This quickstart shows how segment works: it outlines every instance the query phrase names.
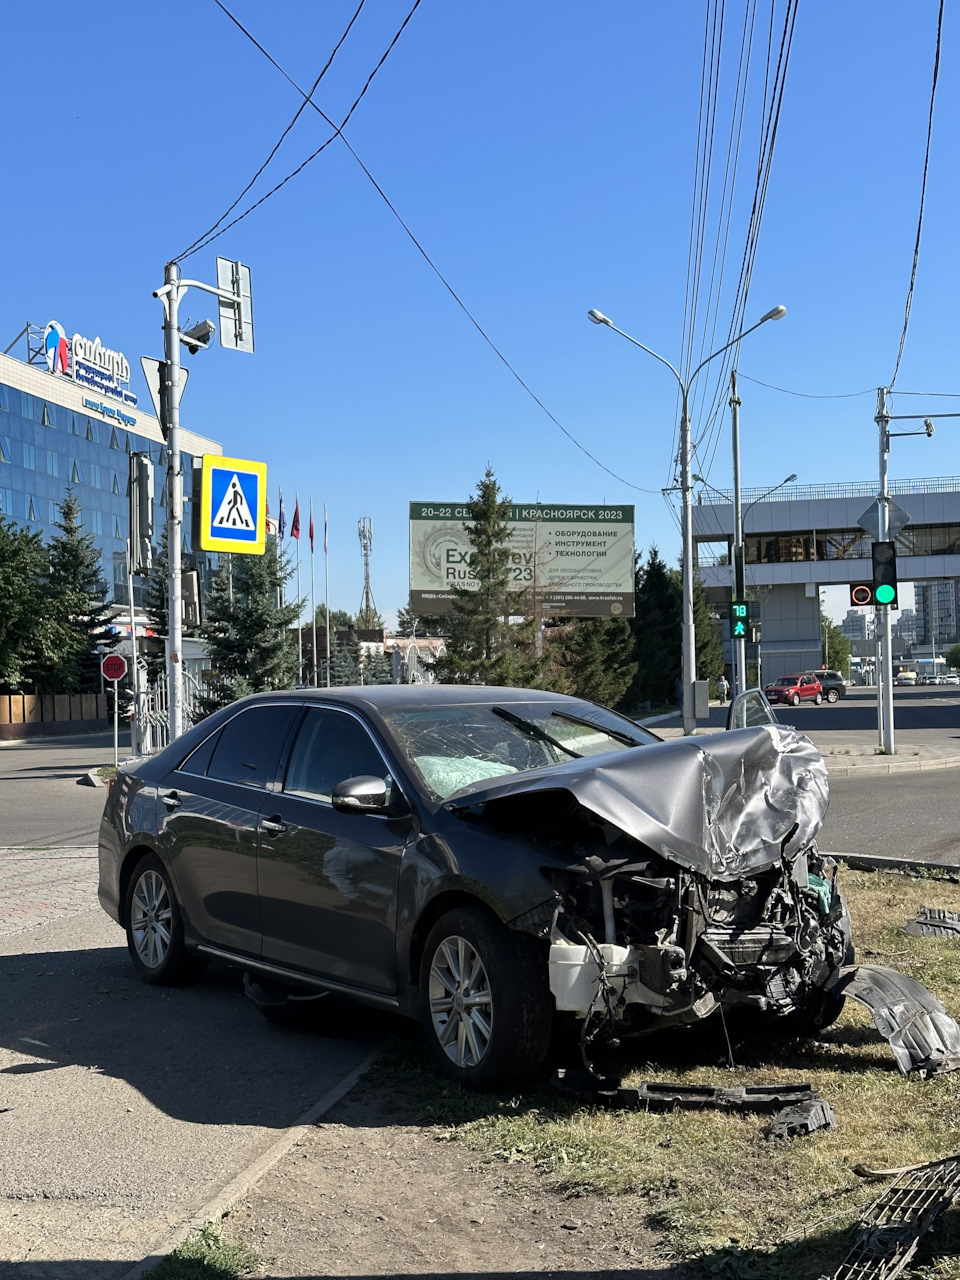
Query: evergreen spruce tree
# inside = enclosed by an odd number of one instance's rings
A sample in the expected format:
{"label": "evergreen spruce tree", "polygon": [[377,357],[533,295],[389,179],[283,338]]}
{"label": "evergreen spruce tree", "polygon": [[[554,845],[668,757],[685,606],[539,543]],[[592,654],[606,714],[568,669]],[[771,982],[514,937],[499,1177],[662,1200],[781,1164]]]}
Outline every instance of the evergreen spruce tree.
{"label": "evergreen spruce tree", "polygon": [[[715,682],[724,671],[724,662],[721,623],[712,613],[707,601],[703,582],[699,574],[695,573],[693,587],[694,621],[696,649],[696,679],[711,681],[711,693],[716,694]],[[680,580],[680,570],[674,570],[678,580]]]}
{"label": "evergreen spruce tree", "polygon": [[356,636],[355,630],[351,630],[345,638],[342,634],[336,640],[332,639],[331,652],[331,685],[337,687],[360,685],[360,646]]}
{"label": "evergreen spruce tree", "polygon": [[0,688],[11,691],[32,691],[42,693],[65,692],[58,685],[61,659],[65,651],[73,655],[76,637],[64,608],[64,603],[52,590],[47,580],[48,558],[40,536],[0,516]]}
{"label": "evergreen spruce tree", "polygon": [[656,546],[651,546],[646,563],[637,558],[635,581],[635,616],[631,624],[636,644],[637,672],[623,699],[623,705],[632,711],[646,700],[657,706],[676,702],[675,681],[681,673],[682,599],[679,583],[660,557]]}
{"label": "evergreen spruce tree", "polygon": [[470,570],[477,585],[474,589],[457,588],[448,632],[447,655],[436,663],[437,680],[449,683],[507,685],[520,683],[519,629],[509,619],[519,609],[516,597],[511,590],[509,539],[511,535],[509,520],[511,500],[503,496],[492,469],[488,467],[469,505],[469,520],[463,526],[471,545]]}
{"label": "evergreen spruce tree", "polygon": [[[293,688],[298,680],[298,658],[295,632],[291,630],[300,614],[303,601],[292,600],[279,607],[277,601],[280,587],[290,579],[292,571],[285,555],[278,555],[269,540],[266,553],[260,556],[248,555],[222,556],[219,570],[208,592],[205,621],[201,633],[207,644],[212,668],[217,672],[219,688],[213,705],[222,705],[251,692]],[[232,559],[232,602],[230,579]]]}
{"label": "evergreen spruce tree", "polygon": [[68,619],[69,627],[59,662],[59,683],[63,692],[92,692],[100,689],[98,644],[112,650],[118,644],[118,636],[108,627],[112,615],[106,604],[107,585],[104,580],[100,556],[91,533],[83,533],[80,503],[69,486],[54,525],[60,531],[51,541],[48,548],[49,564],[48,581],[51,592],[57,603],[57,616]]}
{"label": "evergreen spruce tree", "polygon": [[618,707],[631,685],[638,669],[635,653],[635,640],[628,620],[620,618],[582,618],[570,628],[566,641],[567,659],[565,671],[568,678],[569,693],[611,707]]}
{"label": "evergreen spruce tree", "polygon": [[393,666],[391,658],[383,651],[381,646],[367,647],[363,657],[363,683],[368,684],[391,684],[393,680]]}
{"label": "evergreen spruce tree", "polygon": [[449,628],[448,620],[444,616],[436,615],[423,615],[417,614],[407,606],[398,610],[397,634],[401,636],[438,637],[446,635]]}

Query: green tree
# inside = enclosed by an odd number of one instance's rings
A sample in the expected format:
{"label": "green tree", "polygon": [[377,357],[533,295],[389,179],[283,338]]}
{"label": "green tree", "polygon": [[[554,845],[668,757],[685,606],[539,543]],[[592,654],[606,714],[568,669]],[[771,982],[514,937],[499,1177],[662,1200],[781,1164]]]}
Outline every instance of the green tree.
{"label": "green tree", "polygon": [[[946,650],[944,656],[948,668],[955,671],[960,669],[960,644],[955,644]],[[846,675],[848,673],[842,672]]]}
{"label": "green tree", "polygon": [[564,669],[569,693],[615,708],[621,701],[635,678],[638,668],[635,653],[635,640],[628,620],[620,618],[584,618],[577,620],[569,630],[566,640],[566,658]]}
{"label": "green tree", "polygon": [[363,656],[363,680],[365,684],[389,684],[393,682],[393,667],[391,659],[379,645],[366,647]]}
{"label": "green tree", "polygon": [[401,636],[441,637],[446,635],[449,628],[447,617],[439,615],[424,615],[418,614],[408,607],[403,607],[398,612],[397,634]]}
{"label": "green tree", "polygon": [[[696,660],[696,679],[715,682],[724,671],[724,662],[721,623],[708,604],[703,581],[698,574],[694,574],[693,595]],[[680,589],[682,593],[682,578],[679,570],[674,570]]]}
{"label": "green tree", "polygon": [[470,572],[476,588],[456,588],[446,656],[437,662],[437,680],[449,683],[512,685],[530,678],[530,664],[523,662],[526,638],[520,627],[510,621],[520,607],[510,586],[510,499],[502,496],[492,469],[488,467],[469,504],[469,520],[463,526],[471,545]]}
{"label": "green tree", "polygon": [[[265,555],[222,556],[219,570],[211,584],[206,604],[206,614],[201,634],[207,644],[212,666],[218,677],[218,692],[213,705],[222,705],[251,692],[295,687],[299,678],[296,636],[292,628],[299,617],[303,601],[293,600],[279,606],[280,589],[291,577],[292,571],[284,554],[278,555],[269,542]],[[232,565],[232,601],[231,596],[231,561]]]}
{"label": "green tree", "polygon": [[682,599],[679,582],[663,561],[655,545],[650,548],[646,563],[637,558],[635,578],[635,616],[630,625],[634,636],[637,672],[623,699],[623,706],[635,710],[642,701],[650,701],[653,705],[674,703],[676,699],[675,685],[681,670],[681,635]]}
{"label": "green tree", "polygon": [[101,559],[92,534],[83,532],[80,503],[69,486],[54,525],[59,531],[49,544],[48,552],[49,562],[48,581],[57,616],[68,624],[63,647],[58,656],[58,683],[62,692],[90,692],[100,690],[98,644],[112,650],[118,642],[118,637],[109,627],[111,614],[106,602],[107,585],[103,577]]}
{"label": "green tree", "polygon": [[14,691],[34,689],[40,692],[62,692],[56,686],[61,653],[74,642],[74,635],[47,581],[48,556],[39,533],[33,533],[0,516],[0,687]]}
{"label": "green tree", "polygon": [[[352,626],[357,626],[355,617],[343,609],[333,609],[330,613],[331,635],[338,631],[346,631]],[[316,609],[316,621],[318,634],[322,628],[325,632],[327,614],[326,603],[320,603]]]}

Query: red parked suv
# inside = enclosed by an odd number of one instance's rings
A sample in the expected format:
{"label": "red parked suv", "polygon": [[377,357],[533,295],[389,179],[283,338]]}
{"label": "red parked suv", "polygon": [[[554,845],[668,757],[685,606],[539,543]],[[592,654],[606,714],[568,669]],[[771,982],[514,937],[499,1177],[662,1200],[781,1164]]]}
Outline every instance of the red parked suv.
{"label": "red parked suv", "polygon": [[823,701],[823,691],[820,681],[816,676],[808,674],[795,674],[780,677],[777,681],[764,687],[764,692],[770,704],[781,703],[797,706],[803,701],[811,701],[819,706]]}

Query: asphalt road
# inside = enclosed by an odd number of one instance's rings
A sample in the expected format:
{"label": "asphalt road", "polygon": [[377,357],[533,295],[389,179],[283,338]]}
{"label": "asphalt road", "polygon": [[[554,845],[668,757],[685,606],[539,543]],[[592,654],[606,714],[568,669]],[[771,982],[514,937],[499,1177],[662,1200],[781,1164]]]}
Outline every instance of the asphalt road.
{"label": "asphalt road", "polygon": [[[114,763],[112,735],[96,734],[71,738],[38,739],[0,745],[0,847],[96,845],[106,791],[102,789],[78,785],[77,781],[86,771]],[[121,735],[120,758],[128,753],[129,735]]]}
{"label": "asphalt road", "polygon": [[925,773],[909,773],[897,776],[833,778],[830,782],[830,804],[826,820],[818,841],[821,848],[833,852],[869,854],[960,864],[960,824],[958,820],[960,773],[959,768]]}

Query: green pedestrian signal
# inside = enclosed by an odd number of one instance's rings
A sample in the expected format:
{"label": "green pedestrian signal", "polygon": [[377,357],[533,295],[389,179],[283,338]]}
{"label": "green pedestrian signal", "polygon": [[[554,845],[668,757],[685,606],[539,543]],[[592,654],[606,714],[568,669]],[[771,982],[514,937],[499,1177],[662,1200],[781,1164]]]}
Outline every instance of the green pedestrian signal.
{"label": "green pedestrian signal", "polygon": [[729,614],[730,636],[735,639],[746,638],[749,630],[750,612],[748,602],[735,600],[730,603]]}
{"label": "green pedestrian signal", "polygon": [[890,541],[872,543],[873,581],[873,593],[876,604],[897,608],[897,568],[895,543]]}

